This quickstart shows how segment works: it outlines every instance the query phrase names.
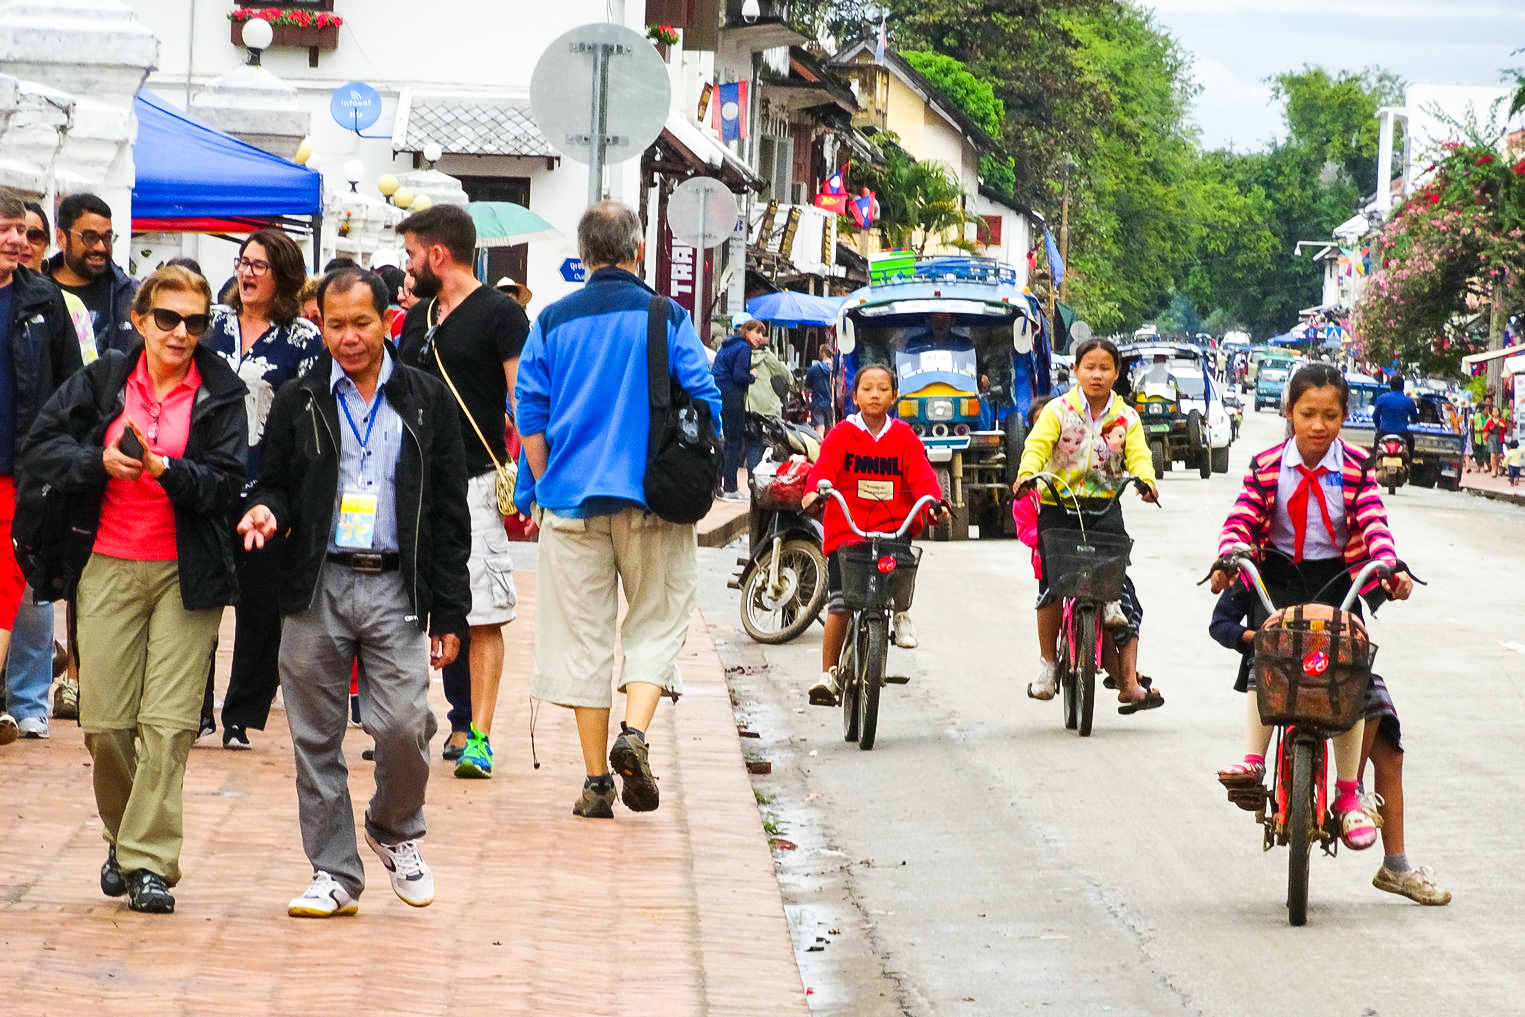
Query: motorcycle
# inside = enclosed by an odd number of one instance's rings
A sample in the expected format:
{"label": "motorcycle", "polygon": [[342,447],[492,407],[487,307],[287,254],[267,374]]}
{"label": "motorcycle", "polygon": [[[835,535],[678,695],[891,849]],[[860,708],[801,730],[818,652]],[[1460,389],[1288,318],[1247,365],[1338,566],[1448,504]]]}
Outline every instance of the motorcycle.
{"label": "motorcycle", "polygon": [[1376,443],[1376,462],[1375,477],[1378,483],[1387,488],[1390,495],[1395,493],[1397,488],[1407,483],[1410,475],[1410,453],[1407,443],[1401,434],[1386,434],[1379,437]]}
{"label": "motorcycle", "polygon": [[748,557],[736,559],[740,570],[728,585],[741,591],[740,613],[743,627],[751,638],[763,644],[786,643],[804,632],[821,613],[827,593],[827,564],[822,548],[823,531],[820,519],[801,508],[806,478],[820,450],[820,438],[810,426],[748,413],[748,426],[762,437],[765,447],[763,458],[752,474]]}
{"label": "motorcycle", "polygon": [[1230,438],[1231,442],[1237,440],[1243,419],[1243,403],[1235,389],[1226,389],[1223,395],[1223,403],[1230,421],[1231,433]]}

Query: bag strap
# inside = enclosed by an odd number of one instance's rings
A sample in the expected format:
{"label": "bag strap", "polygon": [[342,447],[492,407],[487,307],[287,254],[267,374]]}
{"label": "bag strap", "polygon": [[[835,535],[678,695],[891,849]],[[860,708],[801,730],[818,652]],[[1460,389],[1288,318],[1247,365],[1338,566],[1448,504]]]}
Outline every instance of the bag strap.
{"label": "bag strap", "polygon": [[[440,373],[483,446],[493,464],[495,471],[502,472],[505,468],[498,460],[486,438],[468,408],[445,368],[437,341],[433,349],[437,365]],[[437,297],[431,300],[431,302],[426,312],[425,324],[429,325],[434,313]]]}
{"label": "bag strap", "polygon": [[647,362],[650,406],[655,411],[665,410],[670,403],[670,384],[668,380],[669,370],[666,337],[667,297],[654,293],[648,305],[647,342]]}

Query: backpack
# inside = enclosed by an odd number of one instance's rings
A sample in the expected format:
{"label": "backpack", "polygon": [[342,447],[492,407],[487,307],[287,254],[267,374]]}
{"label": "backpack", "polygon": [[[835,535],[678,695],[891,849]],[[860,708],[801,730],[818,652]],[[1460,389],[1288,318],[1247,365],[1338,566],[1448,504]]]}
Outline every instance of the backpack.
{"label": "backpack", "polygon": [[676,524],[694,524],[704,517],[712,506],[720,461],[720,443],[708,402],[694,398],[673,378],[668,360],[666,324],[669,301],[665,296],[653,295],[648,306],[647,352],[650,419],[649,439],[643,490],[648,507],[661,518]]}

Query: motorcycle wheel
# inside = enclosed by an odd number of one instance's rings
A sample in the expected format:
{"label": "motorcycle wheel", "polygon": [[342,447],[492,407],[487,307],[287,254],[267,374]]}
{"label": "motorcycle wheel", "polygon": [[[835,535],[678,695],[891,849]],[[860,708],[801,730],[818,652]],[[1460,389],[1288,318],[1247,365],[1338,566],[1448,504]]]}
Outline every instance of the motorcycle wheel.
{"label": "motorcycle wheel", "polygon": [[820,613],[826,598],[826,559],[819,546],[808,540],[792,539],[782,543],[779,549],[779,578],[782,594],[777,600],[771,600],[767,586],[770,571],[771,553],[752,565],[743,579],[740,612],[743,627],[752,639],[763,644],[780,644],[793,640],[807,629]]}

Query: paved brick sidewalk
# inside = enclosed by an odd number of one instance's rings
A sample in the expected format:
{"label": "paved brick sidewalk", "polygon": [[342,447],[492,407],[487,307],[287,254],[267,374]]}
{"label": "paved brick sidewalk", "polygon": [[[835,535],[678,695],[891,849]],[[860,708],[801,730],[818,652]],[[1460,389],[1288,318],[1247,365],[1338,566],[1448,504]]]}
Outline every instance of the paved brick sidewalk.
{"label": "paved brick sidewalk", "polygon": [[1464,472],[1461,479],[1462,490],[1474,495],[1499,500],[1513,502],[1517,504],[1525,504],[1525,481],[1518,486],[1510,486],[1507,477],[1494,477],[1490,475],[1476,472],[1468,473]]}
{"label": "paved brick sidewalk", "polygon": [[[570,712],[543,708],[535,735],[542,769],[530,769],[527,682],[535,576],[520,572],[520,620],[508,627],[508,656],[494,740],[497,775],[491,782],[456,781],[438,760],[431,776],[424,855],[436,873],[439,899],[429,909],[412,910],[392,895],[381,867],[362,845],[369,883],[357,917],[322,921],[288,919],[284,907],[311,879],[298,836],[290,741],[279,707],[249,753],[222,751],[219,738],[192,751],[186,782],[186,840],[177,915],[142,916],[99,894],[97,871],[105,852],[91,796],[89,762],[78,727],[57,721],[49,742],[19,742],[0,750],[0,988],[10,1012],[32,1016],[93,1014],[214,1015],[376,1014],[395,1015],[804,1015],[808,1011],[761,822],[744,768],[720,661],[697,613],[682,662],[688,693],[676,709],[663,705],[651,736],[663,807],[640,817],[617,805],[614,822],[581,821],[569,813],[583,774]],[[355,728],[346,739],[358,816],[369,794],[371,766],[359,758],[369,739]],[[443,719],[445,703],[437,680],[431,697]]]}

